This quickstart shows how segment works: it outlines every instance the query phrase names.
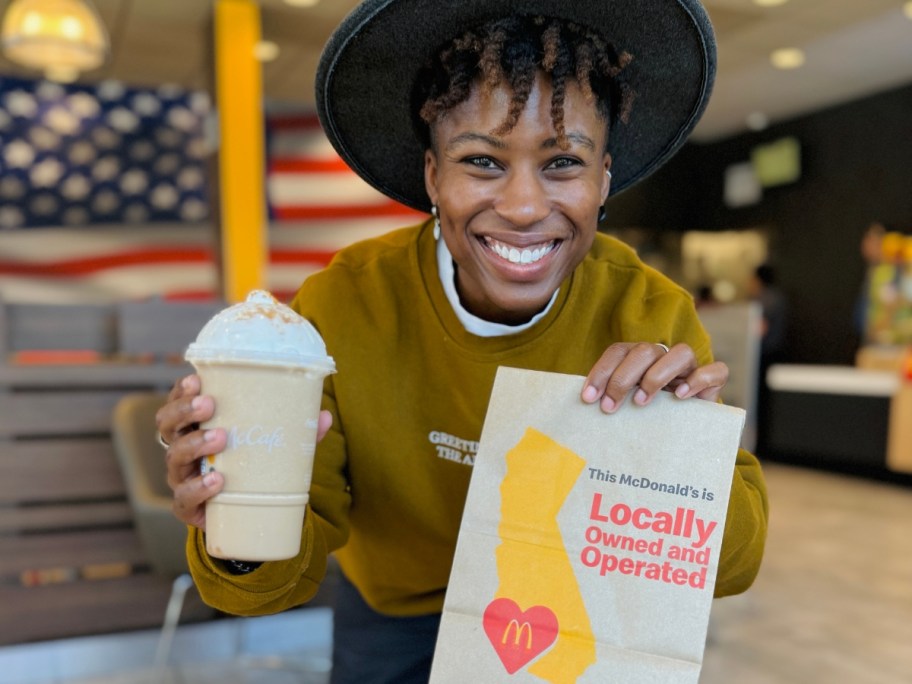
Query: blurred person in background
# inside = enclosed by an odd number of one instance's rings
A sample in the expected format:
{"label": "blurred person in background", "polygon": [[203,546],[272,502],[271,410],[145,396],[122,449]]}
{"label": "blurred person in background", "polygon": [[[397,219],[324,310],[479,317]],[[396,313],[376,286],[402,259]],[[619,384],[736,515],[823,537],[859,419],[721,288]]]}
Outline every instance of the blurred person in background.
{"label": "blurred person in background", "polygon": [[783,360],[786,343],[788,308],[786,296],[777,284],[775,270],[769,263],[757,266],[749,283],[749,298],[760,303],[762,312],[761,333],[761,368],[767,368],[772,364]]}
{"label": "blurred person in background", "polygon": [[860,241],[859,249],[864,267],[864,274],[853,311],[853,327],[860,345],[866,344],[868,335],[868,316],[872,296],[871,287],[873,270],[882,260],[882,241],[888,229],[880,222],[872,222],[865,230]]}
{"label": "blurred person in background", "polygon": [[702,284],[697,289],[695,296],[695,306],[698,310],[709,307],[716,306],[718,303],[713,292],[713,287],[709,284]]}
{"label": "blurred person in background", "polygon": [[786,343],[788,306],[786,297],[776,283],[775,272],[770,264],[765,263],[756,267],[749,282],[748,293],[750,299],[759,303],[761,308],[760,348],[757,389],[757,414],[758,418],[757,451],[761,454],[768,446],[766,437],[769,423],[772,418],[770,407],[770,389],[767,382],[767,372],[771,366],[784,360]]}

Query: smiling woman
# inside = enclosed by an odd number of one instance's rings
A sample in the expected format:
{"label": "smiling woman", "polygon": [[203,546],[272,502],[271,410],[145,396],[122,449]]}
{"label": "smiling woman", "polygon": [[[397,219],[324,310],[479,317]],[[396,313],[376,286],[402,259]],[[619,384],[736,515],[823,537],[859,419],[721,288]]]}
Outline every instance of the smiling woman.
{"label": "smiling woman", "polygon": [[[247,573],[206,553],[204,505],[224,487],[221,473],[197,474],[200,457],[230,447],[225,429],[198,429],[212,417],[220,398],[204,394],[195,375],[176,385],[157,418],[169,447],[167,462],[179,518],[193,526],[187,548],[190,568],[204,600],[225,611],[246,614],[273,612],[303,603],[314,597],[332,552],[343,572],[334,618],[333,683],[426,683],[471,471],[497,367],[508,366],[580,376],[580,400],[614,414],[628,395],[644,407],[663,389],[682,399],[717,401],[729,375],[726,365],[716,362],[688,292],[641,262],[633,250],[596,230],[606,199],[649,175],[679,149],[707,104],[715,69],[714,34],[697,0],[525,0],[520,14],[512,0],[471,3],[442,0],[366,0],[343,22],[324,50],[317,78],[318,113],[327,136],[349,166],[386,196],[433,215],[428,221],[347,247],[322,271],[306,279],[291,305],[316,326],[340,369],[324,386],[322,432],[299,557],[250,566]],[[742,449],[737,457],[715,591],[720,596],[747,590],[758,570],[765,540],[767,509],[764,480],[756,458]]]}
{"label": "smiling woman", "polygon": [[591,246],[596,230],[598,213],[610,190],[609,128],[612,120],[628,121],[632,97],[629,87],[619,77],[632,56],[617,50],[592,31],[571,23],[537,17],[516,16],[492,21],[468,31],[451,41],[417,80],[414,101],[422,103],[419,113],[428,149],[425,156],[425,183],[447,249],[456,265],[456,290],[465,309],[482,320],[522,325],[544,309],[560,285]]}

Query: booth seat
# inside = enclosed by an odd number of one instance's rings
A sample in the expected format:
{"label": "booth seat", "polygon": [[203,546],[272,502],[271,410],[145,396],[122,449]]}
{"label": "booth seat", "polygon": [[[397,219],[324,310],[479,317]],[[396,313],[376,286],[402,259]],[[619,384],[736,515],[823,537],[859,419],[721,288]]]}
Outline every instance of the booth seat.
{"label": "booth seat", "polygon": [[[181,359],[184,348],[221,304],[151,300],[106,305],[52,305],[0,302],[0,500],[0,645],[13,644],[161,626],[173,579],[156,570],[160,560],[143,545],[111,438],[112,412],[124,396],[139,392],[165,393],[177,379],[193,369]],[[212,614],[200,601],[189,600],[184,616],[187,621]]]}

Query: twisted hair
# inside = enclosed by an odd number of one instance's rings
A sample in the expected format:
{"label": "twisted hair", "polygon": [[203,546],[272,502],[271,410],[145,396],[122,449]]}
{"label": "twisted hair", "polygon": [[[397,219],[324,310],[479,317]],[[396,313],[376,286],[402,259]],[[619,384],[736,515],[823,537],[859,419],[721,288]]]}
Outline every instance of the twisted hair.
{"label": "twisted hair", "polygon": [[512,16],[489,22],[467,31],[446,44],[419,76],[413,95],[413,110],[416,114],[416,125],[426,145],[430,145],[429,126],[447,111],[468,99],[476,81],[487,94],[503,83],[512,91],[509,109],[503,121],[492,133],[504,136],[514,128],[525,107],[539,70],[548,74],[552,80],[551,119],[561,149],[570,147],[563,120],[567,81],[576,81],[587,101],[594,103],[609,128],[616,121],[627,123],[635,94],[621,78],[621,73],[633,58],[628,52],[617,52],[614,46],[594,31],[574,23],[540,17]]}

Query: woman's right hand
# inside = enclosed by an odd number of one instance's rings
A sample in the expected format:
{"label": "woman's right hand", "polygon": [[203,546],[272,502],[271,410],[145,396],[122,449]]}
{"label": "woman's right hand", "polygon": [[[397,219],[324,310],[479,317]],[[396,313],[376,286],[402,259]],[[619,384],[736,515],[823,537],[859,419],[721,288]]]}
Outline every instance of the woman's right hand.
{"label": "woman's right hand", "polygon": [[168,444],[166,455],[167,481],[174,494],[173,509],[177,518],[186,524],[205,530],[205,502],[220,492],[224,485],[222,473],[211,471],[204,476],[200,474],[200,458],[224,450],[228,438],[223,428],[200,429],[200,424],[210,419],[214,413],[215,403],[211,396],[200,394],[201,385],[199,376],[194,374],[183,378],[174,385],[165,404],[156,413],[156,423],[163,440]]}
{"label": "woman's right hand", "polygon": [[[201,394],[201,383],[198,375],[194,374],[183,378],[174,385],[166,402],[156,413],[156,423],[163,440],[168,444],[166,455],[167,481],[174,494],[173,509],[177,518],[186,524],[205,530],[205,502],[221,491],[224,485],[224,476],[216,471],[210,471],[204,476],[200,474],[200,458],[223,451],[227,443],[227,432],[222,428],[200,429],[200,424],[212,418],[215,408],[214,398]],[[321,441],[332,425],[332,416],[327,410],[321,410],[318,421],[317,441]]]}

